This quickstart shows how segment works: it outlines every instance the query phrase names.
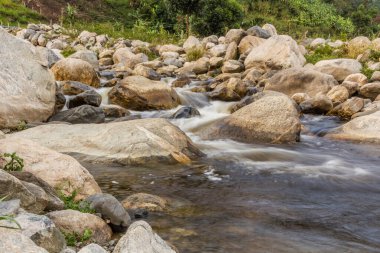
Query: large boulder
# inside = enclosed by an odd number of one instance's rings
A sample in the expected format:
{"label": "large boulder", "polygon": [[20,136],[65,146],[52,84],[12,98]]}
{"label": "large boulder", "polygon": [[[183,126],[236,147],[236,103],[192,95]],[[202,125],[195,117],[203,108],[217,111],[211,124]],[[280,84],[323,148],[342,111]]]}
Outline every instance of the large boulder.
{"label": "large boulder", "polygon": [[196,148],[192,142],[181,130],[164,119],[143,119],[124,122],[119,122],[104,124],[77,125],[53,124],[39,126],[14,134],[15,137],[19,137],[28,138],[37,142],[46,147],[51,148],[59,152],[70,153],[76,153],[84,155],[90,160],[94,161],[109,162],[117,162],[123,164],[143,164],[151,162],[182,163],[187,163],[203,154]]}
{"label": "large boulder", "polygon": [[92,65],[86,61],[80,59],[74,58],[67,58],[59,61],[53,66],[51,70],[52,70],[57,81],[75,81],[79,82],[95,87],[100,87],[100,81],[98,76]]}
{"label": "large boulder", "polygon": [[41,204],[37,202],[36,196],[26,187],[25,187],[23,183],[15,177],[11,175],[0,169],[0,193],[2,197],[5,196],[10,199],[19,199],[21,202],[21,206],[25,209],[32,212],[40,213],[47,206],[41,206]]}
{"label": "large boulder", "polygon": [[266,70],[270,69],[274,69],[276,70],[294,67],[302,67],[306,62],[306,60],[301,52],[299,47],[295,41],[289,36],[285,35],[280,35],[278,36],[273,36],[268,39],[258,46],[253,48],[245,60],[245,65],[246,69],[253,68],[253,67]]}
{"label": "large boulder", "polygon": [[16,230],[12,229],[2,228],[0,226],[0,246],[1,252],[24,253],[49,253],[43,248],[39,247],[29,238]]}
{"label": "large boulder", "polygon": [[374,143],[380,144],[380,111],[377,111],[368,115],[357,117],[342,126],[327,134],[327,137],[340,140],[344,140],[361,142]]}
{"label": "large boulder", "polygon": [[1,28],[0,29],[0,98],[0,128],[17,127],[23,121],[31,122],[44,121],[50,117],[54,110],[56,88],[53,75],[47,68],[47,62],[39,52],[39,50],[30,44],[11,35]]}
{"label": "large boulder", "polygon": [[229,138],[238,141],[250,143],[259,142],[281,143],[294,142],[299,140],[300,136],[301,125],[298,112],[295,103],[287,96],[281,93],[269,91],[255,95],[252,103],[243,107],[227,117],[217,122],[212,125],[202,133],[202,137],[209,139]]}
{"label": "large boulder", "polygon": [[69,58],[74,58],[83,60],[91,64],[91,65],[94,69],[98,69],[99,67],[99,63],[98,58],[95,52],[88,50],[81,50],[69,56]]}
{"label": "large boulder", "polygon": [[112,103],[116,104],[128,109],[141,110],[150,110],[169,109],[174,108],[180,104],[179,96],[178,95],[173,88],[160,81],[153,81],[141,76],[131,76],[124,79],[109,92],[109,98]]}
{"label": "large boulder", "polygon": [[64,236],[51,220],[46,216],[33,214],[31,213],[22,212],[13,218],[17,223],[10,221],[5,220],[0,222],[0,227],[4,227],[16,229],[20,229],[18,231],[29,238],[40,247],[45,249],[51,253],[60,253],[66,246],[66,242]]}
{"label": "large boulder", "polygon": [[345,80],[349,75],[357,73],[361,73],[360,72],[362,68],[362,64],[358,61],[353,59],[345,59],[343,58],[341,59],[323,60],[316,63],[315,65],[315,69],[321,72],[332,75],[336,80],[341,81]]}
{"label": "large boulder", "polygon": [[48,213],[47,215],[62,232],[68,234],[76,234],[80,236],[84,234],[86,230],[91,230],[91,240],[102,244],[107,242],[111,239],[112,233],[111,229],[104,220],[94,214],[84,213],[74,210],[64,210],[60,211],[56,211]]}
{"label": "large boulder", "polygon": [[265,90],[269,90],[276,91],[283,93],[291,97],[292,96],[297,93],[305,93],[311,97],[313,97],[319,93],[325,94],[338,83],[331,75],[324,74],[320,72],[311,69],[305,68],[291,68],[289,69],[283,70],[277,73],[269,79],[265,87]]}
{"label": "large boulder", "polygon": [[153,231],[149,224],[144,221],[137,221],[132,224],[129,228],[126,234],[120,239],[113,252],[114,253],[177,253],[170,246]]}
{"label": "large boulder", "polygon": [[55,121],[68,122],[73,124],[96,123],[103,123],[105,120],[105,115],[102,108],[96,107],[89,105],[83,105],[64,111],[62,111],[56,114],[49,119],[49,121]]}
{"label": "large boulder", "polygon": [[[70,193],[75,190],[78,194],[77,198],[82,198],[97,193],[102,192],[91,174],[73,158],[49,149],[29,140],[17,138],[14,136],[10,136],[4,139],[0,139],[0,153],[7,153],[16,152],[24,161],[24,171],[29,172],[43,180],[53,187],[64,192]],[[27,205],[33,205],[33,200],[26,201]],[[26,199],[30,199],[30,194],[28,194]],[[17,195],[11,196],[17,199]],[[23,132],[19,132],[19,134],[23,134]],[[44,139],[47,135],[45,133]],[[4,184],[0,184],[1,187]]]}

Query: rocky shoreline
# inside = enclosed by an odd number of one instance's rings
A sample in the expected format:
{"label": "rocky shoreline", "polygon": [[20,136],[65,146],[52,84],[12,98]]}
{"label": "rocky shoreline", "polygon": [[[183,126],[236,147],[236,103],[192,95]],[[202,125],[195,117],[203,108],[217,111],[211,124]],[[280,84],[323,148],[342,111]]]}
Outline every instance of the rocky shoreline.
{"label": "rocky shoreline", "polygon": [[[10,170],[0,169],[0,200],[5,197],[0,203],[0,247],[10,252],[51,252],[55,253],[88,252],[179,252],[176,248],[160,238],[143,219],[148,213],[165,210],[168,200],[144,193],[132,195],[120,202],[112,195],[103,193],[91,174],[69,154],[81,155],[91,163],[115,163],[123,165],[188,164],[206,156],[181,129],[171,123],[170,119],[199,117],[200,113],[193,104],[182,107],[184,98],[175,90],[192,84],[191,92],[206,94],[209,99],[234,103],[229,116],[217,120],[200,129],[197,134],[204,140],[229,139],[246,143],[292,143],[300,141],[301,125],[300,114],[335,115],[347,123],[327,133],[325,138],[380,144],[380,60],[369,56],[374,49],[380,51],[380,39],[371,40],[361,36],[347,42],[318,39],[297,42],[288,35],[279,35],[272,25],[256,26],[247,30],[231,29],[224,37],[210,36],[201,40],[191,35],[182,45],[153,45],[142,41],[112,38],[85,31],[73,39],[71,32],[58,25],[30,25],[26,28],[9,31],[0,28],[0,127],[0,168],[10,166]],[[318,61],[315,65],[307,63],[304,56],[325,45],[338,50],[345,48],[359,53],[356,59],[341,58]],[[142,111],[177,110],[164,118],[142,118]],[[374,71],[370,78],[361,73],[364,65]],[[16,154],[11,159],[4,154]],[[11,169],[18,164],[21,170]],[[171,77],[170,85],[164,81]]]}

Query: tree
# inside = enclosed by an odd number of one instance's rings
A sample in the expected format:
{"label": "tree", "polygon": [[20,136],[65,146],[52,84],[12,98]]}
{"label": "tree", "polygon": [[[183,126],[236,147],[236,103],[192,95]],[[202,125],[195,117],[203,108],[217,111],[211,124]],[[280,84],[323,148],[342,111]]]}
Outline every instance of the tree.
{"label": "tree", "polygon": [[241,5],[234,0],[201,0],[199,3],[201,7],[199,11],[194,14],[194,19],[193,24],[196,31],[198,33],[201,35],[220,34],[224,33],[226,28],[230,28],[234,27],[239,26],[243,18],[243,11]]}
{"label": "tree", "polygon": [[191,35],[190,34],[190,16],[197,12],[197,11],[199,7],[200,0],[166,0],[169,9],[172,13],[176,13],[184,17],[185,19],[187,36]]}

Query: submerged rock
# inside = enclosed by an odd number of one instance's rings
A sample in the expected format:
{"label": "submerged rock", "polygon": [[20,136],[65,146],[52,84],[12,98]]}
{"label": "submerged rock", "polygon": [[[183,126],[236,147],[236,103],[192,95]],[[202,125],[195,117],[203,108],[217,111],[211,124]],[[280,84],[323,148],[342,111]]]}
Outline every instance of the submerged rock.
{"label": "submerged rock", "polygon": [[288,96],[277,92],[268,91],[260,94],[254,95],[257,98],[250,104],[241,108],[229,116],[213,124],[207,129],[203,131],[202,136],[207,139],[214,139],[229,138],[238,141],[249,143],[260,142],[283,143],[299,141],[300,135],[301,125],[296,105]]}
{"label": "submerged rock", "polygon": [[74,125],[56,124],[42,125],[13,134],[16,137],[27,138],[33,140],[46,147],[51,148],[59,152],[70,153],[75,153],[83,155],[89,160],[103,162],[115,162],[123,164],[141,164],[157,162],[174,163],[187,163],[203,154],[200,151],[192,142],[181,130],[164,119],[142,119],[123,122],[118,122],[103,124],[82,124]]}
{"label": "submerged rock", "polygon": [[35,48],[29,43],[23,41],[7,33],[4,29],[0,28],[0,98],[0,128],[17,127],[22,122],[39,122],[47,120],[54,111],[56,88],[53,75],[47,68],[39,52],[43,48]]}
{"label": "submerged rock", "polygon": [[138,193],[129,196],[125,199],[122,201],[123,207],[129,210],[131,209],[133,210],[144,209],[150,211],[162,211],[168,207],[168,203],[167,200],[155,195],[143,193]]}

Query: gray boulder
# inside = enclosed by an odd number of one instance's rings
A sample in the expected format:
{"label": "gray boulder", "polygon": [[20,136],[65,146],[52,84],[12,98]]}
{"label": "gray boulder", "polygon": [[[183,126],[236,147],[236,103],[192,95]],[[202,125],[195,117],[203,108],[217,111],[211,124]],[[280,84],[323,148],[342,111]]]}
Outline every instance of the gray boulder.
{"label": "gray boulder", "polygon": [[94,90],[88,90],[90,91],[86,91],[70,99],[68,104],[68,108],[73,108],[78,107],[84,105],[88,105],[96,107],[99,107],[102,101],[102,96],[99,94]]}
{"label": "gray boulder", "polygon": [[253,36],[255,36],[260,38],[267,39],[272,36],[271,35],[270,32],[258,26],[253,26],[247,30],[247,34]]}
{"label": "gray boulder", "polygon": [[64,111],[58,113],[53,116],[48,120],[51,121],[55,121],[68,122],[74,124],[103,123],[105,120],[105,116],[103,110],[100,108],[88,105],[84,105],[77,107]]}

